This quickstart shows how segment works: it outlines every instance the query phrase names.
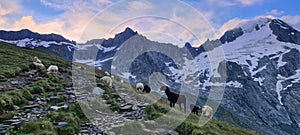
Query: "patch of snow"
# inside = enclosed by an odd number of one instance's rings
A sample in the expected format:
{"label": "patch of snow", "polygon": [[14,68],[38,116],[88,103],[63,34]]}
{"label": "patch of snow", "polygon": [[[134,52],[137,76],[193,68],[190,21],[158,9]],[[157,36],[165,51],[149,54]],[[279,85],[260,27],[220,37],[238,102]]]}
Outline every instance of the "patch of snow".
{"label": "patch of snow", "polygon": [[206,86],[217,86],[222,87],[226,86],[236,88],[243,88],[243,85],[237,81],[229,81],[231,82],[224,83],[214,82],[216,83],[207,82],[205,83],[211,83],[209,84],[210,85],[206,84]]}
{"label": "patch of snow", "polygon": [[103,49],[103,53],[105,53],[113,50],[117,47],[104,47]]}
{"label": "patch of snow", "polygon": [[244,86],[242,84],[237,81],[231,81],[226,84],[226,85],[232,87],[237,88],[241,88]]}
{"label": "patch of snow", "polygon": [[128,78],[131,77],[135,79],[137,77],[135,76],[130,73],[126,72],[127,73],[123,73],[119,76],[126,79],[130,79]]}
{"label": "patch of snow", "polygon": [[264,80],[264,78],[260,77],[258,78],[254,78],[254,81],[259,82],[259,85],[262,86],[264,84],[262,83]]}
{"label": "patch of snow", "polygon": [[258,24],[259,28],[262,28],[260,27],[265,26],[269,21],[270,23],[270,19],[268,18],[256,18],[256,19],[248,21],[242,24],[239,24],[242,26],[240,26],[245,33],[249,33],[253,32],[253,31]]}
{"label": "patch of snow", "polygon": [[75,62],[86,64],[87,63],[93,63],[94,61],[94,59],[82,60],[76,59]]}
{"label": "patch of snow", "polygon": [[[282,97],[280,93],[283,90],[289,89],[288,88],[293,86],[293,83],[297,83],[300,82],[300,69],[298,69],[297,71],[296,69],[296,74],[295,74],[292,76],[288,77],[284,77],[279,74],[277,76],[278,82],[277,80],[276,87],[276,91],[278,96],[278,100],[279,100],[281,105],[283,105],[282,102]],[[290,80],[290,79],[294,80],[290,82],[292,82],[292,84],[290,84],[284,88],[283,89],[282,83],[283,81]]]}
{"label": "patch of snow", "polygon": [[279,67],[283,66],[288,62],[283,62],[282,60],[282,56],[283,56],[282,54],[279,58],[277,66],[277,69],[279,69]]}
{"label": "patch of snow", "polygon": [[293,84],[288,84],[290,85],[286,85],[288,86],[283,89],[284,90],[288,89],[288,88],[293,86]]}
{"label": "patch of snow", "polygon": [[262,70],[266,69],[266,65],[262,67],[257,70],[252,72],[252,75],[256,75],[257,73],[262,71]]}
{"label": "patch of snow", "polygon": [[64,42],[59,42],[59,43],[52,41],[41,41],[33,39],[26,38],[24,39],[15,41],[5,40],[0,39],[0,41],[9,43],[14,44],[15,44],[20,47],[26,47],[28,45],[35,46],[33,47],[38,47],[42,46],[48,48],[46,47],[50,47],[50,45],[68,45],[75,46],[75,45],[70,43]]}
{"label": "patch of snow", "polygon": [[283,105],[282,101],[282,97],[280,93],[283,89],[283,87],[281,83],[283,80],[279,80],[278,82],[277,80],[276,87],[277,97],[281,105]]}
{"label": "patch of snow", "polygon": [[71,46],[67,46],[68,50],[71,52],[72,51]]}
{"label": "patch of snow", "polygon": [[113,59],[113,57],[109,57],[111,58],[108,58],[101,60],[94,61],[94,65],[97,67],[101,67],[102,63],[104,63],[105,62]]}

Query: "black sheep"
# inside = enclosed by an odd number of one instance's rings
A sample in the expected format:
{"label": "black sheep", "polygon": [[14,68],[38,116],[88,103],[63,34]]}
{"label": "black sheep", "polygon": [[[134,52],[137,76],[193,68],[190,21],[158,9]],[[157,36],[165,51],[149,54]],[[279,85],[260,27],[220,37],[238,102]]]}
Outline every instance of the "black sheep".
{"label": "black sheep", "polygon": [[190,108],[191,112],[197,115],[198,115],[198,110],[200,110],[200,107],[198,105],[190,104]]}
{"label": "black sheep", "polygon": [[178,94],[170,91],[169,87],[165,86],[164,86],[160,89],[163,90],[164,90],[167,96],[169,101],[170,101],[170,107],[175,107],[175,103],[177,103],[179,105],[180,109],[181,110],[182,110],[181,106],[182,102],[184,107],[184,112],[186,112],[186,97],[183,95]]}
{"label": "black sheep", "polygon": [[143,92],[150,93],[151,92],[151,88],[147,85],[145,85],[143,91]]}

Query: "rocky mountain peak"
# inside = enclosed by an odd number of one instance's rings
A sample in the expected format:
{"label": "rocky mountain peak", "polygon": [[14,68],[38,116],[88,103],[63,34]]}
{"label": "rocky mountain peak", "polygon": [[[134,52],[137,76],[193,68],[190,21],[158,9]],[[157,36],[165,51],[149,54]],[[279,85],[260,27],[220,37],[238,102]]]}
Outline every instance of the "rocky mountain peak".
{"label": "rocky mountain peak", "polygon": [[27,39],[38,41],[53,41],[57,43],[65,42],[66,43],[76,44],[76,42],[75,41],[71,41],[67,39],[60,35],[51,33],[52,34],[41,34],[34,32],[31,31],[27,29],[21,29],[23,30],[15,31],[8,31],[0,30],[0,36],[2,40],[15,41]]}
{"label": "rocky mountain peak", "polygon": [[102,46],[106,47],[119,46],[127,40],[132,37],[138,34],[138,33],[132,30],[131,28],[127,27],[123,32],[116,34],[114,38],[110,38],[106,40],[103,41]]}
{"label": "rocky mountain peak", "polygon": [[300,45],[300,32],[295,29],[283,21],[279,19],[273,19],[270,24],[269,26],[272,31],[273,34],[277,36],[277,40],[284,42],[292,43]]}
{"label": "rocky mountain peak", "polygon": [[242,29],[244,33],[251,33],[251,32],[260,30],[262,27],[267,26],[268,23],[272,21],[272,19],[267,17],[260,17],[252,20],[246,21],[248,22],[242,23],[240,24],[240,28]]}

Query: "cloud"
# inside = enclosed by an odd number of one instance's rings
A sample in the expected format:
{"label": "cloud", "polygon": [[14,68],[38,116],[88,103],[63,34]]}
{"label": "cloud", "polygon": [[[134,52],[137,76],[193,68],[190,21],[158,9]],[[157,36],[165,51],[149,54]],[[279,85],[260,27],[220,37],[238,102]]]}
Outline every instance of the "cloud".
{"label": "cloud", "polygon": [[11,0],[4,0],[0,1],[0,29],[11,28],[11,22],[13,14],[20,12],[19,0],[9,1]]}
{"label": "cloud", "polygon": [[251,6],[257,4],[262,4],[263,2],[263,0],[237,0],[235,1],[245,6]]}
{"label": "cloud", "polygon": [[152,5],[148,2],[143,2],[145,1],[141,2],[143,1],[134,1],[130,2],[128,6],[128,10],[131,10],[137,12],[135,11],[140,11],[151,10],[152,9]]}
{"label": "cloud", "polygon": [[214,8],[219,7],[225,7],[240,6],[252,6],[257,4],[261,4],[265,1],[263,0],[204,0],[204,2],[202,4],[206,6]]}
{"label": "cloud", "polygon": [[50,7],[54,9],[59,10],[77,12],[97,12],[101,10],[110,4],[112,4],[112,1],[110,0],[40,0],[40,2],[46,6]]}
{"label": "cloud", "polygon": [[228,7],[237,5],[238,4],[234,1],[226,0],[206,0],[202,3],[205,5],[211,7]]}
{"label": "cloud", "polygon": [[4,16],[13,12],[19,10],[18,2],[17,0],[13,1],[9,0],[1,0],[0,3],[0,16]]}
{"label": "cloud", "polygon": [[275,9],[271,10],[271,11],[266,13],[266,15],[279,16],[283,15],[284,13],[284,11],[279,11],[276,9]]}
{"label": "cloud", "polygon": [[[66,14],[60,18],[43,22],[37,22],[33,16],[23,16],[18,20],[6,28],[8,30],[14,30],[27,29],[44,34],[53,33],[60,34],[69,39],[74,40],[79,40],[80,37],[85,27],[89,22],[90,18],[93,16],[87,13],[80,13],[75,14],[71,13],[67,13],[69,14]],[[1,23],[1,18],[0,20],[0,25]]]}
{"label": "cloud", "polygon": [[296,15],[298,16],[283,16],[279,19],[281,19],[293,27],[299,31],[300,31],[300,16]]}
{"label": "cloud", "polygon": [[[263,16],[257,16],[253,18],[245,19],[235,18],[230,20],[225,23],[220,27],[219,28],[217,32],[217,36],[213,39],[219,39],[226,31],[231,30],[235,28],[237,28],[244,25],[246,23],[250,21],[254,21],[258,20],[262,18],[268,18],[273,19],[277,17],[275,17],[270,15],[267,15]],[[298,18],[299,22],[299,27],[300,25],[300,17]],[[288,19],[286,20],[292,20],[292,18]]]}
{"label": "cloud", "polygon": [[17,0],[13,1],[3,0],[5,1],[0,1],[0,29],[8,30],[12,30],[29,29],[33,31],[45,34],[48,33],[55,33],[60,34],[69,39],[78,41],[81,35],[85,28],[93,17],[97,12],[112,3],[110,0],[92,0],[88,1],[82,0],[73,1],[65,0],[41,0],[40,2],[46,6],[50,7],[57,10],[64,10],[63,14],[56,18],[49,20],[42,20],[33,16],[31,12],[25,11],[20,11],[22,8],[20,4]]}
{"label": "cloud", "polygon": [[37,24],[33,18],[32,16],[23,16],[22,18],[14,23],[13,28],[17,30],[22,29],[29,29],[33,31],[36,31],[44,33],[52,33],[54,31],[60,34],[62,34],[63,33],[62,28],[64,24],[64,22],[57,20],[52,21],[44,23]]}
{"label": "cloud", "polygon": [[219,28],[217,32],[217,36],[214,38],[219,38],[227,31],[238,27],[239,26],[240,26],[244,23],[248,21],[247,19],[243,19],[236,18],[232,19],[225,23]]}

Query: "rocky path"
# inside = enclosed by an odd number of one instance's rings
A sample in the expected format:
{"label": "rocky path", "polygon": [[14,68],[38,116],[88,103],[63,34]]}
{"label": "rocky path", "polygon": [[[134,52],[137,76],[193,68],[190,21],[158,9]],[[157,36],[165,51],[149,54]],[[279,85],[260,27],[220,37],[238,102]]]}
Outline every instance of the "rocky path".
{"label": "rocky path", "polygon": [[[120,97],[115,100],[120,107],[120,112],[108,113],[100,110],[96,110],[97,112],[89,122],[81,124],[80,131],[77,135],[90,135],[105,134],[103,135],[115,134],[111,129],[124,126],[127,123],[135,121],[144,121],[146,116],[144,110],[149,104],[144,102],[138,101],[133,93],[131,93],[124,88],[120,86],[115,85],[114,89]],[[87,99],[91,97],[91,93],[88,93],[80,88],[76,88],[76,91],[72,85],[72,80],[64,75],[60,74],[62,76],[66,79],[68,83],[68,87],[63,90],[64,91],[54,93],[52,97],[46,98],[36,98],[32,101],[29,101],[25,106],[21,107],[15,106],[15,110],[21,110],[12,118],[7,119],[0,121],[0,135],[5,135],[7,129],[13,126],[20,127],[23,123],[36,120],[42,118],[52,111],[56,111],[61,108],[67,108],[68,105],[76,103],[79,99]],[[32,86],[34,82],[44,78],[45,77],[40,74],[36,70],[32,70],[23,73],[16,77],[0,82],[0,92],[17,90],[18,89]],[[67,101],[54,105],[49,108],[45,107],[48,101],[55,100],[60,96],[64,96],[68,97]],[[158,129],[157,134],[162,134],[162,130],[165,133],[166,130]],[[92,97],[95,96],[99,97],[100,96],[92,93]],[[82,83],[88,83],[83,80],[82,79]]]}
{"label": "rocky path", "polygon": [[[93,115],[93,120],[92,118],[91,123],[94,127],[95,126],[103,131],[102,134],[114,134],[110,130],[117,127],[124,126],[126,123],[131,122],[135,120],[144,120],[145,116],[144,112],[144,108],[148,105],[147,103],[143,103],[139,101],[131,94],[122,90],[123,88],[116,86],[115,85],[115,89],[118,90],[118,95],[119,93],[120,97],[116,99],[116,103],[120,106],[120,112],[108,113],[100,110],[96,110],[97,114]],[[88,132],[86,128],[82,128],[80,132],[80,134],[84,134]],[[90,97],[91,99],[91,95],[87,94],[85,95]],[[89,97],[80,97],[84,99]],[[81,95],[84,93],[78,93],[77,94]],[[94,134],[91,132],[89,132],[89,134]],[[100,89],[102,88],[98,88],[96,89]],[[100,100],[102,99],[97,99]]]}

